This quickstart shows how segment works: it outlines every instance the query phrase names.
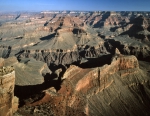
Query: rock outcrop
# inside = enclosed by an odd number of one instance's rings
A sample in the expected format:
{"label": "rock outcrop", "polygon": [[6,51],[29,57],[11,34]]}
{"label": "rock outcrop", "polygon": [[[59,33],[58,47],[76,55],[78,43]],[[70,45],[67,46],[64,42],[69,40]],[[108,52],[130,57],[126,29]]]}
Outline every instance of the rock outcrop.
{"label": "rock outcrop", "polygon": [[0,97],[1,95],[0,100],[0,115],[3,116],[12,116],[13,114],[13,103],[14,93],[15,77],[15,72],[13,67],[7,66],[9,67],[1,67],[0,70]]}
{"label": "rock outcrop", "polygon": [[[149,59],[149,54],[150,56],[149,50],[144,51],[140,50],[140,49],[150,45],[149,40],[149,12],[112,12],[106,11],[108,12],[86,12],[84,13],[76,12],[69,14],[69,12],[64,13],[58,12],[55,15],[55,12],[47,13],[40,13],[34,14],[34,13],[10,14],[3,14],[0,16],[2,20],[6,18],[11,17],[9,21],[4,21],[0,27],[0,56],[4,58],[8,58],[10,56],[15,56],[19,59],[20,57],[25,58],[34,58],[41,61],[46,62],[48,66],[53,65],[59,65],[61,64],[66,65],[71,64],[75,62],[79,62],[83,58],[88,58],[99,57],[102,55],[109,54],[106,48],[105,43],[107,43],[107,39],[115,40],[119,38],[119,43],[122,39],[121,35],[129,35],[129,41],[133,41],[139,49],[134,49],[134,46],[127,45],[127,48],[119,49],[122,54],[126,54],[135,55],[139,58],[145,60]],[[125,43],[121,43],[121,47],[126,45]],[[143,43],[139,46],[138,42],[142,42]],[[14,22],[12,19],[17,17],[17,18]],[[115,45],[112,45],[115,48],[119,46]],[[109,52],[113,52],[112,48]]]}
{"label": "rock outcrop", "polygon": [[[98,11],[94,12],[66,11],[55,11],[51,12],[47,11],[46,12],[36,13],[31,12],[29,13],[0,13],[0,58],[1,56],[0,67],[7,67],[13,66],[15,69],[15,93],[19,98],[20,107],[17,113],[21,113],[23,115],[44,115],[66,116],[71,115],[87,115],[91,116],[108,115],[114,116],[117,115],[150,115],[149,109],[150,105],[149,78],[150,74],[149,63],[142,61],[150,61],[150,13],[148,12],[120,12]],[[2,80],[6,75],[13,74],[10,69],[7,74],[6,68],[2,68],[0,72]],[[17,110],[18,99],[13,99],[13,111]],[[5,107],[9,113],[8,109],[12,107]],[[8,87],[13,84],[8,83]],[[9,100],[12,102],[12,96]],[[140,63],[137,62],[141,59]],[[3,85],[7,86],[7,83]]]}
{"label": "rock outcrop", "polygon": [[64,74],[62,79],[63,79],[60,90],[57,91],[53,88],[46,90],[43,98],[39,101],[30,104],[31,106],[42,105],[41,102],[45,104],[47,107],[49,103],[51,108],[49,109],[53,114],[58,116],[73,115],[83,116],[83,115],[87,116],[112,115],[112,116],[119,115],[124,115],[122,116],[131,115],[149,115],[150,113],[148,107],[150,106],[148,101],[147,101],[150,97],[147,89],[147,85],[149,85],[149,80],[148,75],[145,74],[144,71],[139,68],[139,64],[137,58],[134,56],[125,56],[121,54],[116,48],[116,53],[112,60],[111,65],[105,65],[101,67],[91,68],[82,68],[73,65],[68,68]]}
{"label": "rock outcrop", "polygon": [[[108,49],[107,50],[111,52],[114,51],[115,48],[117,47],[120,51],[122,54],[131,55],[135,55],[138,59],[143,60],[149,61],[149,57],[150,51],[149,45],[145,44],[147,43],[143,43],[140,41],[138,41],[134,39],[132,39],[128,36],[119,36],[115,38],[113,39],[114,40],[110,39],[106,42],[108,42],[107,44],[108,48],[107,46]],[[111,47],[111,48],[109,47],[110,45]]]}

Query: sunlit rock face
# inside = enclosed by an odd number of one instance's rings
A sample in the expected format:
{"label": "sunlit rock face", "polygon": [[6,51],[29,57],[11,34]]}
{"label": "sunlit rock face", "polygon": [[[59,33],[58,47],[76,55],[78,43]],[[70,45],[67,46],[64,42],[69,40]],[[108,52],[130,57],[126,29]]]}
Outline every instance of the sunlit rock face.
{"label": "sunlit rock face", "polygon": [[[10,56],[15,56],[18,58],[34,58],[41,61],[46,62],[48,66],[52,65],[69,64],[80,61],[82,57],[85,58],[93,58],[108,54],[113,52],[116,47],[120,50],[122,54],[130,54],[135,56],[141,59],[148,60],[150,54],[149,51],[149,39],[150,35],[149,31],[150,29],[149,12],[114,12],[104,11],[102,12],[89,12],[81,13],[83,12],[61,13],[62,12],[57,13],[53,12],[49,13],[41,12],[43,13],[24,13],[18,14],[12,13],[2,14],[0,17],[1,26],[0,27],[0,56],[4,58],[8,58]],[[107,44],[113,47],[108,48]]]}
{"label": "sunlit rock face", "polygon": [[[149,65],[150,57],[150,12],[120,12],[104,11],[88,12],[72,11],[54,12],[44,11],[40,13],[26,12],[18,14],[16,13],[0,13],[0,67],[8,67],[13,66],[15,69],[15,87],[14,94],[20,99],[14,98],[13,101],[13,112],[17,111],[17,106],[19,101],[19,110],[13,115],[43,115],[66,116],[72,115],[85,116],[83,115],[92,116],[109,115],[113,116],[124,115],[150,115],[149,110],[150,105],[149,83],[150,69]],[[5,68],[2,68],[1,78],[7,75],[12,74],[9,70],[7,74]],[[13,83],[0,84],[8,86],[8,89]],[[9,107],[5,107],[9,113]],[[12,101],[12,97],[8,100]],[[11,82],[14,82],[13,78]]]}
{"label": "sunlit rock face", "polygon": [[0,115],[3,116],[12,116],[13,114],[13,101],[14,93],[15,77],[15,72],[13,67],[7,66],[9,67],[1,67],[0,70],[0,95],[1,95],[0,100]]}
{"label": "sunlit rock face", "polygon": [[90,116],[97,115],[95,116],[104,115],[114,115],[112,116],[119,115],[136,115],[140,114],[141,115],[145,114],[149,115],[149,108],[148,110],[149,105],[148,100],[150,96],[147,90],[149,83],[149,77],[144,70],[139,69],[139,64],[137,58],[134,56],[125,56],[121,54],[116,49],[116,54],[112,59],[111,64],[100,67],[92,68],[82,68],[77,66],[71,65],[66,71],[63,76],[63,81],[61,84],[61,89],[56,92],[54,88],[47,89],[43,98],[36,102],[31,104],[32,106],[41,104],[41,102],[51,105],[50,111],[55,115],[69,115]]}
{"label": "sunlit rock face", "polygon": [[[58,93],[62,95],[65,103],[66,110],[64,111],[64,115],[73,115],[77,114],[82,115],[82,114],[87,115],[107,115],[115,113],[117,111],[118,114],[122,114],[116,108],[120,106],[113,107],[114,109],[111,108],[111,105],[117,105],[117,101],[120,101],[120,105],[126,105],[123,103],[121,103],[120,99],[125,99],[123,98],[119,98],[119,94],[123,94],[123,97],[126,97],[124,93],[124,91],[131,93],[129,89],[125,87],[127,87],[134,83],[131,81],[137,78],[135,78],[130,75],[134,75],[134,74],[138,76],[138,72],[139,68],[137,59],[133,56],[115,56],[112,61],[110,65],[104,65],[103,67],[84,69],[81,68],[76,66],[72,66],[68,69],[67,70],[63,77],[66,80],[64,80]],[[123,90],[120,90],[120,86],[123,86]],[[127,100],[127,104],[130,104],[129,100],[128,102]],[[107,108],[108,108],[110,112],[107,112]],[[114,98],[116,100],[114,100],[110,98]],[[59,104],[58,107],[59,109]]]}

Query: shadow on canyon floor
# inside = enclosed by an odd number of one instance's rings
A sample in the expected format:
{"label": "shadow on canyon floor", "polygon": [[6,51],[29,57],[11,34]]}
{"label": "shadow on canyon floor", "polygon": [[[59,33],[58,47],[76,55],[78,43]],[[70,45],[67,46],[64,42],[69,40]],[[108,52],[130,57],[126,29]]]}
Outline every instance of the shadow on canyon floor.
{"label": "shadow on canyon floor", "polygon": [[88,61],[84,63],[80,64],[74,64],[80,67],[81,68],[94,68],[102,66],[106,64],[110,64],[111,62],[112,56],[110,53],[109,55],[105,55],[98,58],[87,58]]}
{"label": "shadow on canyon floor", "polygon": [[[15,85],[14,94],[16,96],[19,98],[19,107],[23,106],[24,104],[25,106],[25,100],[31,98],[31,99],[35,97],[38,97],[39,100],[43,95],[42,91],[47,89],[51,87],[53,87],[57,90],[61,89],[60,88],[60,86],[62,82],[61,78],[65,72],[67,70],[62,66],[58,66],[57,69],[61,67],[62,68],[62,72],[60,72],[59,77],[57,74],[53,73],[51,74],[47,73],[44,77],[44,83],[37,85],[23,86]],[[55,66],[53,70],[55,70],[56,67]]]}
{"label": "shadow on canyon floor", "polygon": [[[38,98],[42,93],[42,91],[51,87],[55,87],[58,91],[60,88],[61,81],[57,80],[49,80],[47,81],[46,81],[42,84],[38,85],[26,86],[21,86],[15,85],[14,94],[16,96],[19,98],[19,107],[23,106],[25,103],[24,99],[25,100],[29,98],[31,98],[37,95],[38,95]],[[48,74],[47,77],[49,76]],[[51,76],[50,77],[51,79]]]}
{"label": "shadow on canyon floor", "polygon": [[[25,101],[27,99],[31,98],[31,99],[35,97],[36,95],[40,99],[43,95],[42,91],[47,89],[51,87],[53,87],[57,90],[59,90],[61,86],[62,81],[61,78],[64,74],[66,70],[66,67],[62,65],[54,66],[56,65],[49,67],[52,71],[54,73],[51,74],[47,73],[44,77],[44,83],[37,85],[23,86],[15,85],[14,95],[18,97],[19,99],[19,107],[20,107],[26,104]],[[103,56],[99,58],[90,58],[89,57],[88,62],[81,64],[77,63],[73,63],[73,64],[78,66],[82,68],[93,68],[101,66],[106,64],[110,64],[111,62],[111,60],[112,56],[110,55],[105,55],[107,56]],[[58,69],[62,68],[61,69],[63,70],[59,73],[59,76],[55,73],[54,72]]]}
{"label": "shadow on canyon floor", "polygon": [[54,33],[52,34],[51,34],[47,36],[40,38],[40,40],[50,40],[53,36],[54,38],[56,34]]}

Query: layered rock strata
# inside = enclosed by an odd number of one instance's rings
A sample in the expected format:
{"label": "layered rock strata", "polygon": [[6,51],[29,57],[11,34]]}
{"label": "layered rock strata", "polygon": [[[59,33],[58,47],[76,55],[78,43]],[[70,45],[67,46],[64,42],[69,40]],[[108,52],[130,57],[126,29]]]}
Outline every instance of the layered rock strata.
{"label": "layered rock strata", "polygon": [[15,72],[13,67],[1,67],[0,72],[0,97],[1,95],[0,100],[0,115],[3,116],[12,116],[13,114],[13,107],[12,109],[13,103],[14,92],[15,78]]}
{"label": "layered rock strata", "polygon": [[[44,91],[44,96],[32,101],[29,93],[29,98],[33,103],[30,102],[32,106],[43,103],[47,103],[39,106],[33,107],[33,115],[44,115],[39,113],[40,111],[46,113],[47,111],[56,115],[88,115],[92,116],[101,115],[149,115],[150,100],[149,89],[149,69],[140,69],[137,59],[149,61],[150,57],[150,22],[149,18],[150,14],[149,12],[111,12],[107,11],[89,12],[84,12],[76,11],[78,12],[67,11],[61,12],[24,13],[16,14],[17,13],[4,14],[0,13],[0,57],[7,58],[7,62],[0,63],[4,67],[13,65],[15,67],[16,77],[16,85],[15,89],[24,99],[29,91],[32,95],[35,91],[37,92],[54,85],[57,91],[52,88]],[[120,50],[121,54],[117,51],[110,64],[110,59],[115,52],[116,47]],[[17,100],[14,99],[14,104],[17,104]],[[143,67],[149,67],[143,63]],[[123,56],[125,55],[136,55],[134,56]],[[51,72],[48,68],[52,69],[52,74]],[[24,92],[25,90],[31,90],[26,92]],[[41,99],[40,102],[37,100]]]}
{"label": "layered rock strata", "polygon": [[105,65],[101,67],[93,68],[82,68],[73,65],[68,68],[65,73],[62,79],[63,79],[60,90],[56,92],[53,88],[45,91],[45,96],[39,101],[29,104],[32,106],[41,105],[41,102],[44,108],[44,103],[46,106],[50,106],[50,112],[53,112],[54,115],[61,116],[61,115],[66,116],[70,115],[75,116],[90,116],[113,115],[111,116],[120,115],[124,116],[129,115],[135,115],[139,114],[142,115],[146,115],[150,114],[148,107],[150,106],[146,101],[150,98],[148,91],[147,85],[149,85],[148,80],[149,80],[148,75],[146,75],[144,71],[139,68],[139,64],[137,58],[134,56],[125,56],[121,54],[117,49],[116,53],[112,60],[111,65]]}

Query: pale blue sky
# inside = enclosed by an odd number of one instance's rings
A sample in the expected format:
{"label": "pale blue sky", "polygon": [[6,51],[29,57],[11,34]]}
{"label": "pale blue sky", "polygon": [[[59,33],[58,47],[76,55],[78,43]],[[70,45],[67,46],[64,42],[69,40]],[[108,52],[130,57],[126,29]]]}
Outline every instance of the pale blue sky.
{"label": "pale blue sky", "polygon": [[35,11],[52,10],[84,10],[88,11],[99,10],[105,10],[122,11],[150,11],[150,0],[0,0],[0,11]]}

